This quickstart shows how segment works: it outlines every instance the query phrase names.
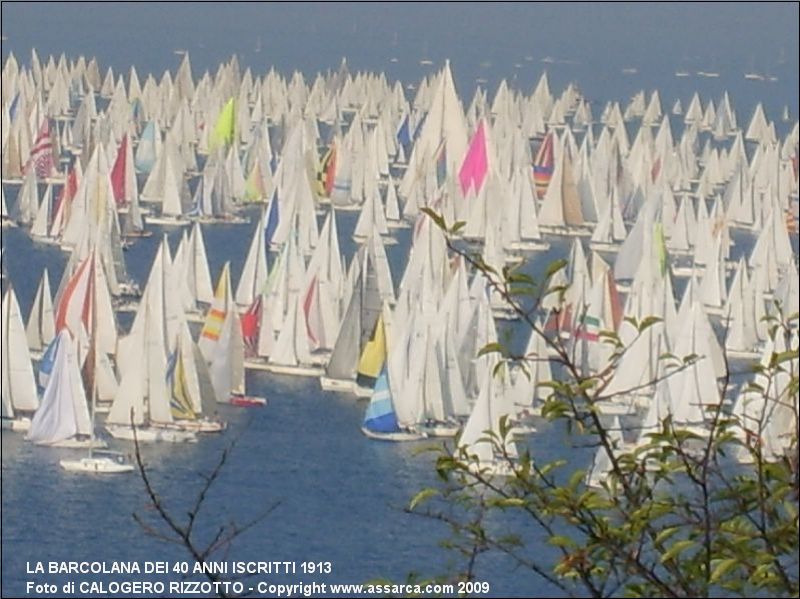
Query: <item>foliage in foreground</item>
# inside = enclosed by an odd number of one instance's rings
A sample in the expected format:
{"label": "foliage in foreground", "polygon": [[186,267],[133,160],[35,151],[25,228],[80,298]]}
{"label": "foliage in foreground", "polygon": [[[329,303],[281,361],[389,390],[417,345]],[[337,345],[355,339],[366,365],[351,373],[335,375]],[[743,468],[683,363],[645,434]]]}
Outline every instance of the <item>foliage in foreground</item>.
{"label": "foliage in foreground", "polygon": [[[448,247],[471,263],[536,336],[543,335],[561,372],[540,412],[546,420],[566,426],[568,444],[575,446],[595,442],[608,468],[600,485],[587,485],[587,472],[564,459],[544,463],[525,449],[517,459],[506,453],[512,425],[502,417],[498,433],[487,433],[497,456],[513,470],[511,476],[495,476],[465,447],[442,446],[436,464],[440,484],[421,490],[411,501],[407,511],[447,523],[452,534],[445,544],[465,558],[461,578],[474,580],[482,554],[498,551],[568,595],[694,597],[720,596],[798,596],[798,503],[800,484],[798,476],[797,347],[772,353],[768,361],[755,366],[759,383],[748,383],[749,391],[765,399],[758,422],[753,426],[732,413],[725,400],[730,386],[730,371],[719,386],[719,396],[706,404],[706,430],[678,426],[668,417],[636,446],[622,442],[599,407],[613,398],[603,394],[608,380],[628,347],[612,331],[600,334],[612,348],[606,369],[586,374],[560,336],[550,337],[532,317],[543,298],[554,293],[560,300],[554,314],[556,322],[564,303],[564,287],[554,283],[564,261],[551,264],[540,281],[513,269],[496,270],[457,245],[452,238],[458,234],[460,224],[448,229],[440,216],[428,213],[448,235]],[[775,407],[793,421],[791,439],[782,439],[784,452],[777,456],[764,447],[766,417]],[[540,356],[514,356],[506,345],[494,342],[480,353],[500,353],[501,365],[521,367]],[[798,320],[796,314],[769,321],[771,338],[789,337]],[[664,356],[666,377],[688,367],[703,356]],[[660,320],[630,321],[640,335]],[[783,381],[779,393],[774,393],[777,379]],[[550,551],[540,550],[544,538]]]}

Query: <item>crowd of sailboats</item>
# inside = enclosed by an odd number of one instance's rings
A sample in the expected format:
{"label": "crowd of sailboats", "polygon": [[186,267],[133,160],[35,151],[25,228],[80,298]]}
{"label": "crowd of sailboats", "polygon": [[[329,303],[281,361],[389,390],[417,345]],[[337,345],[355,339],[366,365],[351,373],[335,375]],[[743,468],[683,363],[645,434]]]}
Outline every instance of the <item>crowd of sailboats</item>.
{"label": "crowd of sailboats", "polygon": [[[664,113],[659,92],[636,94],[626,106],[609,100],[598,119],[574,83],[554,95],[545,73],[529,95],[502,82],[492,98],[479,87],[468,104],[461,103],[449,64],[421,80],[412,99],[382,74],[352,73],[345,64],[308,82],[302,74],[255,73],[234,58],[196,80],[186,52],[177,71],[141,79],[133,66],[125,77],[108,68],[103,77],[96,59],[51,57],[44,63],[34,51],[27,66],[10,54],[2,69],[2,226],[23,226],[34,242],[62,247],[70,255],[54,296],[44,270],[26,323],[11,280],[4,288],[2,315],[3,428],[23,432],[32,443],[93,449],[107,442],[185,442],[226,428],[219,405],[264,406],[265,399],[247,394],[245,369],[319,378],[322,389],[369,398],[361,430],[372,439],[403,441],[455,435],[481,466],[505,475],[517,451],[513,439],[534,433],[533,419],[559,369],[550,361],[555,343],[566,347],[583,373],[601,373],[611,353],[600,332],[615,331],[630,348],[607,380],[606,416],[639,423],[626,437],[646,435],[664,416],[701,431],[706,424],[702,405],[718,394],[727,355],[763,360],[776,346],[798,348],[796,321],[781,340],[771,336],[763,317],[798,303],[796,236],[798,123],[780,137],[760,103],[743,130],[728,95],[704,103],[698,94]],[[427,211],[460,225],[455,240],[497,271],[561,248],[568,265],[550,280],[564,292],[546,296],[533,316],[538,325],[525,349],[529,364],[505,364],[480,348],[500,342],[500,330],[519,316],[465,257],[456,253]],[[204,232],[222,222],[252,236],[235,287],[229,262],[212,278]],[[777,454],[787,442],[781,412],[793,400],[778,388],[774,401],[754,409],[744,391],[732,400],[734,413],[750,419],[761,408],[759,425]],[[146,281],[129,277],[124,250],[134,242],[158,246]],[[119,458],[92,455],[61,465],[71,470],[124,471]],[[692,366],[660,381],[665,353],[701,356]],[[411,239],[401,271],[392,272],[386,251],[403,234]],[[507,420],[513,434],[501,448],[485,437]],[[638,335],[631,322],[650,316],[659,322]],[[358,248],[350,257],[342,250],[348,232]],[[352,230],[342,226],[349,211],[359,212]],[[589,480],[598,481],[606,465],[599,459]],[[119,313],[134,313],[129,330],[120,325]],[[180,239],[173,253],[166,232],[178,230]],[[3,252],[4,262],[25,259]]]}

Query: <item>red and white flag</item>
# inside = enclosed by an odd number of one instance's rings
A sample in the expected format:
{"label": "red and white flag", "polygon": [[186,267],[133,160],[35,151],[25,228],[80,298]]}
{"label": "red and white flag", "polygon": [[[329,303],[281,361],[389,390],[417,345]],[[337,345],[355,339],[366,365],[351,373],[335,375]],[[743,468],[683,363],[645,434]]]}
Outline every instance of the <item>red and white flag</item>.
{"label": "red and white flag", "polygon": [[25,166],[24,170],[27,174],[31,167],[35,169],[37,177],[42,178],[50,176],[53,172],[54,168],[53,145],[50,130],[49,120],[45,119],[40,128],[34,144],[31,150],[30,156]]}

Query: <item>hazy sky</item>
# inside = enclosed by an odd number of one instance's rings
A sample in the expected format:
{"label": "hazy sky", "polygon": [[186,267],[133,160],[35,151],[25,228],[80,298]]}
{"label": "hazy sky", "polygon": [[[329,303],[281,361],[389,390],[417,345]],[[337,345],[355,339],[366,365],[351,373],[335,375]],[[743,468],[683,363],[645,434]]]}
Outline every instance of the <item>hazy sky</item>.
{"label": "hazy sky", "polygon": [[[41,55],[58,54],[97,56],[102,66],[126,71],[134,63],[141,73],[175,67],[179,61],[174,49],[189,49],[196,76],[236,53],[242,62],[263,71],[273,64],[284,73],[298,68],[308,74],[336,67],[344,55],[353,69],[385,70],[389,76],[415,82],[427,69],[418,63],[424,57],[439,65],[444,58],[451,58],[458,84],[470,94],[477,78],[486,78],[491,90],[501,78],[514,79],[524,88],[533,85],[544,67],[556,84],[574,80],[599,96],[631,89],[688,85],[673,78],[676,68],[720,71],[722,82],[694,81],[696,86],[717,85],[728,89],[743,86],[743,72],[753,69],[778,76],[781,86],[762,90],[764,96],[780,96],[781,103],[796,108],[798,92],[798,3],[673,3],[478,4],[308,3],[304,4],[206,3],[2,3],[3,55],[10,50],[26,62],[33,46]],[[621,77],[622,67],[638,68],[637,82]],[[546,57],[568,62],[548,65],[539,61]],[[760,91],[742,87],[742,94]]]}

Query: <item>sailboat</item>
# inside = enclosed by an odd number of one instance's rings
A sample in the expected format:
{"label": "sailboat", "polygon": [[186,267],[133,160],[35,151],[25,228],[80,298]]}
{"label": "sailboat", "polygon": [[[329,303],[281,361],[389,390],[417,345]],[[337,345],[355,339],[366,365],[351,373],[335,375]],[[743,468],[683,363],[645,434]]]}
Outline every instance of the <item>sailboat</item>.
{"label": "sailboat", "polygon": [[[605,447],[601,443],[596,452],[590,469],[587,473],[585,480],[585,485],[596,488],[602,487],[602,485],[613,468],[609,454]],[[622,450],[624,442],[621,425],[618,416],[614,416],[613,422],[608,431],[609,442],[611,446],[612,450]]]}
{"label": "sailboat", "polygon": [[[561,235],[590,235],[592,226],[586,223],[574,175],[574,162],[571,154],[570,145],[567,141],[563,142],[555,138],[557,149],[554,170],[543,197],[539,213],[539,226],[543,232]],[[567,129],[567,136],[571,135]]]}
{"label": "sailboat", "polygon": [[[126,460],[124,455],[116,452],[105,451],[95,453],[94,449],[95,441],[95,419],[98,390],[98,356],[96,344],[91,341],[91,349],[84,368],[84,372],[89,381],[91,397],[91,414],[90,439],[87,456],[75,459],[62,459],[59,463],[64,470],[71,472],[82,472],[102,474],[122,473],[131,472],[134,468],[132,464]],[[92,300],[92,321],[96,320],[96,301]],[[91,328],[96,331],[96,325]]]}
{"label": "sailboat", "polygon": [[209,363],[209,370],[212,386],[218,402],[241,407],[258,406],[266,405],[266,398],[250,396],[246,395],[245,385],[244,344],[240,319],[236,309],[230,309],[225,316],[219,336],[211,351]]}
{"label": "sailboat", "polygon": [[389,266],[383,245],[379,236],[374,236],[361,247],[351,263],[349,280],[354,281],[349,297],[346,301],[347,307],[331,355],[320,382],[323,390],[344,391],[354,390],[359,360],[374,331],[385,300],[393,304],[393,288]]}
{"label": "sailboat", "polygon": [[26,439],[41,445],[76,448],[105,447],[105,442],[94,437],[91,418],[79,366],[76,345],[68,331],[64,329],[58,334],[53,367],[39,407],[32,420]]}
{"label": "sailboat", "polygon": [[367,437],[378,440],[399,442],[420,440],[426,438],[426,434],[409,429],[402,429],[398,423],[393,403],[392,393],[389,384],[387,368],[384,366],[375,384],[368,407],[367,407],[361,429]]}
{"label": "sailboat", "polygon": [[[105,451],[95,453],[95,417],[97,410],[97,402],[101,372],[101,360],[105,355],[98,352],[96,339],[91,339],[90,348],[84,367],[84,380],[90,386],[91,407],[90,439],[87,456],[75,459],[62,459],[59,463],[64,470],[72,472],[82,472],[102,474],[124,473],[133,471],[133,465],[125,459],[125,455],[115,452]],[[97,309],[96,286],[92,284],[92,292],[95,297],[91,297],[91,310],[92,331],[97,331]]]}
{"label": "sailboat", "polygon": [[126,458],[124,454],[108,450],[91,450],[90,456],[76,459],[63,459],[59,462],[61,467],[65,470],[71,472],[82,472],[102,474],[125,473],[133,471],[135,467]]}
{"label": "sailboat", "polygon": [[168,388],[168,358],[175,349],[180,332],[179,327],[185,325],[177,292],[176,274],[170,260],[168,245],[165,238],[156,255],[141,303],[128,336],[120,340],[120,350],[118,354],[118,367],[121,374],[120,383],[106,421],[106,429],[114,438],[131,440],[135,437],[133,427],[139,441],[150,442],[157,441],[180,442],[196,440],[195,432],[176,427],[171,402],[171,394]]}
{"label": "sailboat", "polygon": [[2,384],[2,428],[17,431],[28,431],[31,421],[24,413],[33,413],[39,406],[35,381],[19,306],[13,287],[9,287],[2,301],[2,349],[0,353]]}
{"label": "sailboat", "polygon": [[473,473],[488,476],[512,476],[514,472],[514,462],[518,456],[516,446],[510,434],[501,439],[501,419],[493,387],[496,383],[493,379],[494,366],[498,363],[496,357],[487,369],[488,375],[481,386],[477,400],[458,440],[458,448],[464,452],[470,461],[469,468]]}
{"label": "sailboat", "polygon": [[618,251],[627,236],[627,232],[625,228],[622,215],[616,196],[616,186],[612,191],[612,196],[608,198],[606,207],[602,212],[599,220],[592,234],[590,242],[590,248],[596,251],[603,251],[614,252]]}
{"label": "sailboat", "polygon": [[45,267],[36,293],[26,329],[26,334],[31,356],[35,358],[40,357],[44,349],[48,346],[55,336],[55,328],[54,313],[48,273]]}

